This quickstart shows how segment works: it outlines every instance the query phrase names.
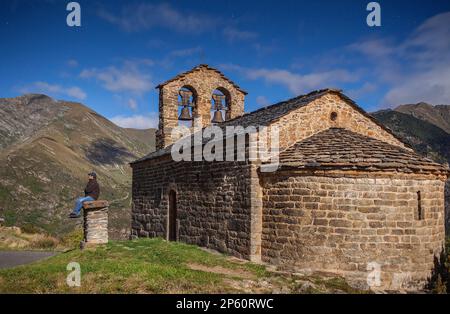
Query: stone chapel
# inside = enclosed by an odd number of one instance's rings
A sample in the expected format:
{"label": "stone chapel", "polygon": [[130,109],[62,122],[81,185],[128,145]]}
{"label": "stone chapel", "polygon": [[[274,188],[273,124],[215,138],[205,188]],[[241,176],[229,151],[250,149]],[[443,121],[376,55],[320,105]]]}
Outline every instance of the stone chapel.
{"label": "stone chapel", "polygon": [[[381,289],[422,288],[430,276],[437,256],[442,252],[445,237],[444,222],[444,186],[450,169],[417,154],[391,132],[340,91],[333,89],[318,90],[248,113],[244,112],[245,91],[219,71],[207,65],[200,65],[159,85],[159,128],[157,132],[157,151],[131,163],[133,172],[132,195],[132,237],[160,237],[172,241],[180,241],[209,248],[245,259],[275,265],[282,269],[294,271],[327,272],[338,274],[360,287],[365,287],[372,265],[379,265],[381,273]],[[173,161],[171,155],[172,138],[170,131],[182,121],[189,123],[192,117],[202,117],[203,128],[213,123],[219,127],[261,125],[279,128],[279,166],[276,172],[260,172],[263,160],[225,161]]]}

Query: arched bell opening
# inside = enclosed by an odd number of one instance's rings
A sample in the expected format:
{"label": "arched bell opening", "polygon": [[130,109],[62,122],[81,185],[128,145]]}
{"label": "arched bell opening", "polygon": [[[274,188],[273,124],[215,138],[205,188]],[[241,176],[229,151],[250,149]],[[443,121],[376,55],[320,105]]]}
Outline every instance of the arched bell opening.
{"label": "arched bell opening", "polygon": [[231,100],[230,93],[226,89],[219,87],[213,91],[211,102],[211,123],[215,124],[224,122],[230,119],[230,106]]}
{"label": "arched bell opening", "polygon": [[193,126],[193,118],[196,106],[197,98],[197,93],[193,87],[189,86],[184,86],[179,89],[178,95],[178,126],[185,126],[189,128]]}

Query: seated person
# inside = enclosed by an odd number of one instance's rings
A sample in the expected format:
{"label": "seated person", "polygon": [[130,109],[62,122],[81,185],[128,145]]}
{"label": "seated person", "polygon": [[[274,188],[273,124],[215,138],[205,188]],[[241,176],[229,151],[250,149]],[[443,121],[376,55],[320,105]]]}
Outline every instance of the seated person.
{"label": "seated person", "polygon": [[88,178],[89,180],[86,187],[84,191],[85,196],[83,197],[79,197],[76,201],[76,203],[72,213],[69,216],[69,218],[79,218],[81,215],[81,210],[83,206],[83,202],[89,201],[93,201],[98,199],[100,193],[100,189],[99,185],[97,181],[97,176],[95,172],[92,172],[88,174]]}

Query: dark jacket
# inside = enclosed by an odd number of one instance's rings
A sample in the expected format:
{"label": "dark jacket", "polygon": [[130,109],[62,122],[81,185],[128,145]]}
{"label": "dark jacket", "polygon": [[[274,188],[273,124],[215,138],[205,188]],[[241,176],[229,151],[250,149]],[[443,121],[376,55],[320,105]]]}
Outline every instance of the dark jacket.
{"label": "dark jacket", "polygon": [[92,179],[91,181],[90,179],[84,191],[85,193],[85,197],[89,196],[96,200],[98,199],[100,193],[100,189],[99,185],[95,179]]}

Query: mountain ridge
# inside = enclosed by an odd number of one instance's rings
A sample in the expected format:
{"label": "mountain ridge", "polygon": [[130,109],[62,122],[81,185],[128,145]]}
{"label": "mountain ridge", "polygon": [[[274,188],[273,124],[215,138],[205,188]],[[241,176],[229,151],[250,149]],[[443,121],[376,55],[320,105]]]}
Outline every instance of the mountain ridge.
{"label": "mountain ridge", "polygon": [[411,115],[417,118],[431,123],[442,129],[448,133],[450,133],[450,105],[434,105],[424,102],[420,102],[416,104],[406,104],[397,106],[394,110],[395,111]]}

